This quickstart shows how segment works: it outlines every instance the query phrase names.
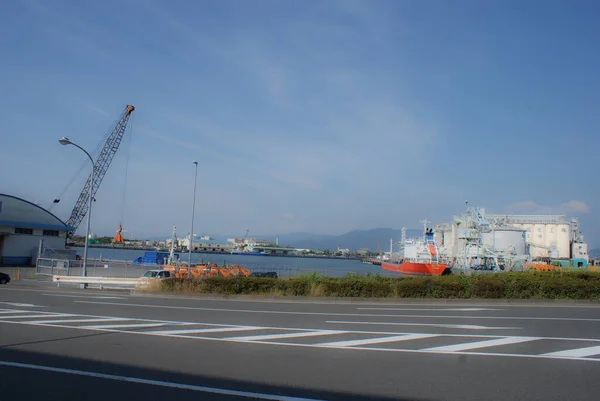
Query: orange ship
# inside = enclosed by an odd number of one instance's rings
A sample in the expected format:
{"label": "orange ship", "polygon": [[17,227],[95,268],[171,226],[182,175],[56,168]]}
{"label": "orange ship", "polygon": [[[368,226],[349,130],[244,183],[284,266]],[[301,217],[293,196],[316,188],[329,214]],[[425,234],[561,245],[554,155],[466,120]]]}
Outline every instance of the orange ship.
{"label": "orange ship", "polygon": [[385,262],[381,264],[382,269],[385,270],[407,275],[428,276],[438,276],[451,274],[450,266],[441,259],[437,249],[434,239],[433,229],[427,227],[427,220],[424,220],[424,236],[422,245],[416,245],[412,247],[414,255],[409,257],[406,246],[404,250],[405,261],[399,263]]}
{"label": "orange ship", "polygon": [[399,264],[383,262],[381,266],[383,270],[409,275],[430,276],[438,276],[450,274],[451,270],[447,264],[435,263],[421,263],[405,261]]}

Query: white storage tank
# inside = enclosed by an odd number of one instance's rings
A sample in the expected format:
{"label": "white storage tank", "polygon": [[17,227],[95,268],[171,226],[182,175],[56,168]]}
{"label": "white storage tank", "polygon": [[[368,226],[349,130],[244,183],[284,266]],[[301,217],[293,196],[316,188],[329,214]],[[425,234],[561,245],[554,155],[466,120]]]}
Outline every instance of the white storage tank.
{"label": "white storage tank", "polygon": [[521,229],[512,227],[505,226],[503,227],[498,227],[492,231],[482,233],[483,245],[490,249],[498,251],[510,251],[518,255],[526,255],[526,250],[525,231]]}
{"label": "white storage tank", "polygon": [[557,250],[560,258],[570,258],[570,224],[557,224]]}
{"label": "white storage tank", "polygon": [[453,232],[452,230],[448,230],[443,232],[443,246],[451,252],[454,250],[454,243]]}

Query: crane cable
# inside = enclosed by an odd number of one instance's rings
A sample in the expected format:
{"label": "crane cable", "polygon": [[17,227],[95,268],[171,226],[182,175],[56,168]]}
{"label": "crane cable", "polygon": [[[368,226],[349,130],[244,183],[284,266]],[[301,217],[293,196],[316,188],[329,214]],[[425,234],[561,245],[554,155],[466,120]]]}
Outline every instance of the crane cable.
{"label": "crane cable", "polygon": [[[59,194],[50,205],[47,210],[52,211],[53,207],[60,202],[60,201],[65,194],[77,179],[81,173],[86,167],[88,163],[90,163],[89,159],[85,157],[85,159],[79,168],[75,173],[71,179]],[[97,159],[100,151],[112,133],[113,129],[111,127],[108,131],[98,143],[90,154],[96,159]]]}
{"label": "crane cable", "polygon": [[133,128],[132,130],[133,123],[133,119],[131,116],[129,122],[127,129],[129,130],[129,138],[127,146],[127,151],[125,171],[124,178],[123,187],[121,195],[121,199],[120,216],[119,225],[122,226],[124,214],[125,203],[126,193],[128,174],[128,169],[130,158],[132,137]]}

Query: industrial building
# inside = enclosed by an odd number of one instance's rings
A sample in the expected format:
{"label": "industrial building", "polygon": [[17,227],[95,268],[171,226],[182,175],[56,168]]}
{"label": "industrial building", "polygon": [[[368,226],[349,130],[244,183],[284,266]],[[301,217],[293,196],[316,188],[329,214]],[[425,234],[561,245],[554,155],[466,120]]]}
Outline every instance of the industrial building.
{"label": "industrial building", "polygon": [[231,243],[235,246],[247,245],[252,246],[268,246],[279,243],[278,242],[278,241],[267,240],[255,238],[249,238],[246,237],[242,238],[228,238],[227,241]]}
{"label": "industrial building", "polygon": [[[207,252],[229,253],[234,250],[234,245],[230,243],[226,242],[213,241],[199,240],[194,239],[193,243],[193,252]],[[189,243],[190,245],[189,235],[184,238],[179,240],[180,247],[184,248],[189,250]]]}
{"label": "industrial building", "polygon": [[587,246],[579,229],[578,219],[568,220],[566,216],[560,215],[513,215],[487,214],[484,208],[469,208],[463,215],[453,217],[452,223],[441,224],[436,226],[434,241],[441,250],[443,256],[467,265],[487,259],[496,264],[508,266],[533,260],[569,260],[578,266],[587,265],[588,261]]}
{"label": "industrial building", "polygon": [[5,194],[0,194],[0,265],[34,265],[42,242],[44,248],[61,250],[65,250],[66,238],[69,227],[57,217],[45,209],[33,203],[17,197]]}
{"label": "industrial building", "polygon": [[587,252],[587,244],[583,243],[583,238],[579,230],[579,225],[577,219],[572,219],[568,221],[567,217],[562,215],[506,215],[488,214],[487,217],[501,224],[519,228],[525,231],[525,235],[526,241],[529,247],[529,254],[534,258],[540,258],[567,259],[572,258],[577,259],[581,258],[588,259]]}

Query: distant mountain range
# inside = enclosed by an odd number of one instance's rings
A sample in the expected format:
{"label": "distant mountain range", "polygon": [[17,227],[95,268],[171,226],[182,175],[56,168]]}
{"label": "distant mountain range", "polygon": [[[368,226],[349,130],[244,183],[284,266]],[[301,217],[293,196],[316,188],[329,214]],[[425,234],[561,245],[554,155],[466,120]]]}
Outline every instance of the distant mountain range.
{"label": "distant mountain range", "polygon": [[[348,249],[354,251],[365,248],[377,253],[381,248],[384,252],[389,251],[390,239],[394,239],[394,250],[397,251],[397,243],[401,238],[401,230],[389,228],[378,228],[369,230],[356,230],[340,235],[320,235],[303,232],[284,234],[272,236],[257,236],[257,238],[268,239],[273,241],[278,240],[280,246],[291,246],[302,249],[327,250]],[[407,238],[413,238],[422,236],[422,229],[407,229]],[[588,251],[589,258],[600,259],[600,248],[595,248]],[[214,241],[225,242],[228,238],[232,238],[236,236],[222,237],[224,236],[214,237]],[[170,236],[154,237],[146,238],[149,240],[164,240]]]}
{"label": "distant mountain range", "polygon": [[[380,249],[384,251],[389,251],[390,243],[390,239],[394,239],[394,250],[397,251],[397,243],[401,238],[401,229],[382,228],[367,230],[354,230],[341,235],[322,235],[300,232],[269,236],[257,235],[257,238],[273,240],[278,240],[279,245],[284,246],[291,246],[302,249],[326,250],[349,249],[353,251],[365,248],[377,253]],[[422,235],[422,229],[407,229],[407,238],[414,238]],[[235,236],[221,236],[213,238],[216,241],[223,242]],[[146,238],[149,240],[164,240],[170,236],[154,237]]]}
{"label": "distant mountain range", "polygon": [[[304,248],[320,250],[326,250],[349,249],[353,251],[365,248],[378,253],[379,249],[385,251],[389,251],[390,245],[390,239],[394,240],[394,250],[397,251],[397,243],[401,238],[401,229],[381,228],[368,230],[356,230],[340,235],[318,235],[307,233],[296,233],[281,235],[277,237],[280,245],[290,245],[299,248]],[[422,235],[422,229],[407,229],[407,238],[410,238]]]}

